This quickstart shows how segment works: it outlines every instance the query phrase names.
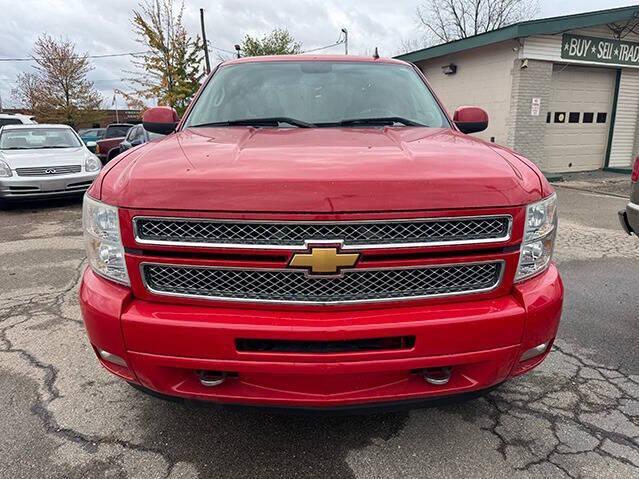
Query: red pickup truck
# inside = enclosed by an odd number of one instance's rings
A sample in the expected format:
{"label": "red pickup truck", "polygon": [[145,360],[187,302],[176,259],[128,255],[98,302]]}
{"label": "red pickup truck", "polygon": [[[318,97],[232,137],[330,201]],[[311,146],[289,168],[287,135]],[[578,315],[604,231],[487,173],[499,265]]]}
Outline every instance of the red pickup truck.
{"label": "red pickup truck", "polygon": [[537,366],[550,353],[562,310],[563,286],[552,257],[557,221],[556,194],[534,164],[514,152],[467,135],[487,128],[488,115],[478,107],[462,107],[450,118],[419,70],[411,64],[390,59],[337,56],[280,56],[240,59],[222,63],[206,81],[180,122],[172,108],[153,107],[144,114],[144,129],[169,136],[125,152],[105,167],[85,197],[83,219],[89,262],[81,283],[80,300],[86,329],[97,358],[106,369],[144,391],[162,395],[235,404],[322,410],[402,406],[472,397]]}
{"label": "red pickup truck", "polygon": [[115,124],[110,124],[106,127],[104,137],[96,142],[96,154],[100,159],[103,164],[105,164],[120,153],[120,145],[125,138],[128,132],[134,125],[126,123],[113,123]]}

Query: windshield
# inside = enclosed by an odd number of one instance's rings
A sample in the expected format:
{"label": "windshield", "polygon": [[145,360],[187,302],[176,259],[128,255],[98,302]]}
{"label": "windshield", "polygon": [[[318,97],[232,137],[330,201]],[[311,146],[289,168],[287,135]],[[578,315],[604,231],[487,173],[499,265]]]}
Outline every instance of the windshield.
{"label": "windshield", "polygon": [[186,127],[243,120],[273,118],[291,119],[314,126],[340,126],[345,122],[354,125],[364,125],[368,123],[352,123],[352,120],[399,118],[404,125],[415,124],[431,127],[449,127],[448,122],[427,86],[411,67],[397,64],[364,62],[287,61],[283,62],[259,62],[231,65],[221,68],[209,82],[194,106],[185,123]]}
{"label": "windshield", "polygon": [[129,130],[131,129],[132,125],[115,125],[109,126],[106,130],[105,139],[121,137],[125,137]]}
{"label": "windshield", "polygon": [[19,129],[2,130],[0,134],[0,149],[6,150],[19,149],[67,148],[79,147],[81,144],[74,132],[67,128],[21,128]]}

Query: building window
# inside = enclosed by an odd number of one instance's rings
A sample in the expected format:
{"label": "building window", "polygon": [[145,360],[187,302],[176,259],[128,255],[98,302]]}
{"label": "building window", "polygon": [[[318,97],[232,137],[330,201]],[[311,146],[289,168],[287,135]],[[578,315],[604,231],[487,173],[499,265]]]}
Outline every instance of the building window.
{"label": "building window", "polygon": [[592,112],[585,112],[583,115],[583,123],[593,123],[594,115],[594,113]]}
{"label": "building window", "polygon": [[554,123],[565,123],[566,119],[566,113],[564,112],[555,112],[554,115]]}
{"label": "building window", "polygon": [[580,112],[570,112],[569,115],[569,123],[579,123],[580,117]]}
{"label": "building window", "polygon": [[596,122],[599,123],[606,123],[607,115],[607,113],[605,112],[599,112],[598,114],[597,112],[597,117]]}

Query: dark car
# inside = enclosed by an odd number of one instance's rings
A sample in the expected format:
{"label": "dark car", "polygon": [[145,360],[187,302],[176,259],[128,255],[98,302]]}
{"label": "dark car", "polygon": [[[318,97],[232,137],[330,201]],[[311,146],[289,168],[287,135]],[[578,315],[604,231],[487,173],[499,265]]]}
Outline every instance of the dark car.
{"label": "dark car", "polygon": [[120,143],[122,142],[129,131],[134,125],[126,123],[121,124],[111,124],[107,126],[103,139],[97,142],[96,153],[102,162],[105,163],[113,159],[116,155],[120,153]]}
{"label": "dark car", "polygon": [[619,213],[620,220],[623,228],[628,234],[632,234],[639,235],[639,156],[635,160],[631,176],[632,186],[630,201],[625,210],[621,210]]}
{"label": "dark car", "polygon": [[123,152],[133,147],[164,137],[165,136],[160,134],[149,132],[144,129],[143,125],[136,125],[130,129],[126,136],[124,140],[120,145],[120,152]]}

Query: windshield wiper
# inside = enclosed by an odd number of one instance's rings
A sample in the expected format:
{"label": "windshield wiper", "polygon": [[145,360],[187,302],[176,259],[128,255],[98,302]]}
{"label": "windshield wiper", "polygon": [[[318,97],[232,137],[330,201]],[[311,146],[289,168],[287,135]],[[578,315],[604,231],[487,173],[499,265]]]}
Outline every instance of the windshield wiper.
{"label": "windshield wiper", "polygon": [[194,125],[189,125],[192,127],[203,127],[226,126],[255,126],[259,127],[268,126],[272,126],[276,127],[282,124],[287,124],[301,128],[311,128],[316,126],[314,124],[288,117],[267,117],[265,118],[257,118],[241,119],[207,123]]}
{"label": "windshield wiper", "polygon": [[387,117],[367,118],[344,119],[336,123],[341,126],[358,125],[392,125],[397,123],[402,124],[406,126],[419,126],[423,127],[427,125],[425,125],[402,117],[396,116],[391,116]]}

